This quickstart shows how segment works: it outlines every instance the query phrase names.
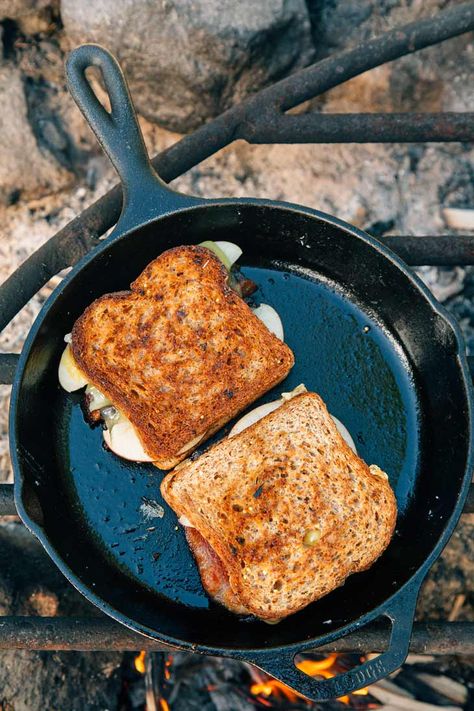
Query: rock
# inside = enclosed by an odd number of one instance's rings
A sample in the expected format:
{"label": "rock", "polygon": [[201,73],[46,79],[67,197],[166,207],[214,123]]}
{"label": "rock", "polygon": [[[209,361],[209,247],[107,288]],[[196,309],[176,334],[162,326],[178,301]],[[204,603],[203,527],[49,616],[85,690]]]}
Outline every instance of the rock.
{"label": "rock", "polygon": [[[103,711],[117,708],[121,685],[120,667],[122,660],[122,653],[37,652],[22,650],[0,650],[0,710],[23,711],[63,709],[69,711]],[[59,615],[80,617],[98,613],[70,584],[46,554],[40,544],[23,525],[13,523],[5,524],[0,521],[0,615]]]}
{"label": "rock", "polygon": [[310,61],[313,53],[308,12],[304,0],[193,0],[101,0],[92,4],[82,0],[61,0],[61,16],[69,40],[75,45],[85,41],[102,43],[118,57],[126,73],[137,108],[144,116],[176,131],[185,132],[195,128],[245,96],[278,79]]}
{"label": "rock", "polygon": [[[359,41],[365,39],[365,32],[361,32],[361,28],[372,15],[377,12],[377,6],[382,5],[381,12],[385,12],[387,3],[382,0],[333,0],[329,2],[321,2],[321,0],[308,0],[308,7],[311,20],[314,41],[319,55],[326,55],[353,43],[354,36]],[[342,26],[344,31],[339,31]]]}
{"label": "rock", "polygon": [[105,711],[117,708],[121,687],[121,666],[122,655],[118,653],[94,652],[85,653],[69,652],[32,652],[24,650],[0,651],[0,686],[2,693],[0,708],[4,711],[36,711],[40,709],[76,711]]}
{"label": "rock", "polygon": [[59,165],[75,174],[84,173],[89,157],[100,150],[93,134],[80,113],[65,84],[64,61],[65,57],[57,35],[51,35],[40,37],[35,37],[33,41],[25,41],[18,45],[15,52],[15,63],[22,75],[28,119],[36,141],[43,154],[56,161]]}
{"label": "rock", "polygon": [[46,617],[55,617],[58,611],[59,603],[57,595],[44,587],[40,583],[39,585],[31,586],[24,591],[21,597],[20,608],[21,615],[36,615]]}
{"label": "rock", "polygon": [[27,37],[36,36],[42,34],[48,34],[51,30],[52,26],[50,8],[45,8],[37,12],[29,13],[18,18],[16,22],[19,31],[22,35]]}
{"label": "rock", "polygon": [[0,0],[0,20],[5,18],[12,19],[17,19],[31,13],[36,13],[51,4],[51,0]]}
{"label": "rock", "polygon": [[23,82],[19,71],[12,64],[5,64],[0,67],[0,104],[2,108],[0,115],[0,153],[2,157],[0,164],[0,204],[11,204],[17,202],[21,195],[36,197],[62,189],[70,184],[72,176],[70,172],[58,165],[49,153],[41,151],[37,144],[29,122]]}
{"label": "rock", "polygon": [[[409,112],[469,111],[474,97],[471,78],[474,58],[470,36],[466,34],[407,56],[364,74],[336,88],[319,100],[318,107],[330,112],[349,111],[389,111]],[[434,16],[445,8],[446,3],[436,0],[408,3],[403,0],[332,0],[326,3],[319,0],[307,0],[312,27],[312,34],[318,59],[352,48],[362,42],[409,23]]]}

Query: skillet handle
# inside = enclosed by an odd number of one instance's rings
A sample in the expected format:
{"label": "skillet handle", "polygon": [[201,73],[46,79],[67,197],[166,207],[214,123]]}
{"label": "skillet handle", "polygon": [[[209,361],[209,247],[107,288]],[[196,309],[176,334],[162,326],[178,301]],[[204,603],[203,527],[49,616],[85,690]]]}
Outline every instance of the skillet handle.
{"label": "skillet handle", "polygon": [[[112,162],[122,180],[124,197],[121,216],[118,223],[121,227],[120,232],[175,209],[200,201],[194,198],[180,194],[170,189],[159,177],[152,166],[149,159],[125,77],[117,61],[109,51],[99,45],[93,44],[84,44],[73,50],[68,56],[66,63],[66,73],[68,88],[76,103],[94,132],[100,144]],[[99,67],[110,101],[111,109],[110,113],[104,108],[97,97],[85,72],[91,66]]]}
{"label": "skillet handle", "polygon": [[286,654],[282,652],[254,654],[250,653],[245,659],[288,686],[298,693],[315,702],[325,701],[343,696],[386,677],[402,665],[408,653],[417,599],[421,581],[417,580],[409,583],[389,604],[383,614],[391,620],[392,628],[388,649],[376,658],[365,662],[359,666],[329,679],[317,680],[297,668],[294,662],[295,651]]}

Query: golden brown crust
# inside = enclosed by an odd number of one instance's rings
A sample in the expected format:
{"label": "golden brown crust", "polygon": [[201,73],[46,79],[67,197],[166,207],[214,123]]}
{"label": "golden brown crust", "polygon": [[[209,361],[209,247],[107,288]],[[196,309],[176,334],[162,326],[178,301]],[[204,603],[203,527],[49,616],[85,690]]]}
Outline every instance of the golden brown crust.
{"label": "golden brown crust", "polygon": [[168,250],[152,261],[131,285],[131,291],[106,294],[92,303],[75,323],[72,333],[72,350],[77,363],[87,376],[129,419],[135,427],[146,451],[161,469],[169,469],[186,457],[198,444],[206,439],[247,406],[286,377],[294,362],[292,351],[268,331],[247,305],[226,284],[227,272],[217,257],[208,249],[197,246],[183,246]]}
{"label": "golden brown crust", "polygon": [[[217,443],[195,461],[188,461],[166,476],[161,485],[162,495],[179,516],[184,515],[213,549],[221,561],[233,592],[241,606],[263,619],[275,620],[293,613],[343,584],[348,575],[369,568],[390,543],[396,520],[396,500],[388,481],[374,469],[375,474],[348,446],[340,435],[321,398],[312,392],[294,398],[238,435]],[[321,539],[312,547],[305,547],[303,541],[307,531],[318,531]]]}

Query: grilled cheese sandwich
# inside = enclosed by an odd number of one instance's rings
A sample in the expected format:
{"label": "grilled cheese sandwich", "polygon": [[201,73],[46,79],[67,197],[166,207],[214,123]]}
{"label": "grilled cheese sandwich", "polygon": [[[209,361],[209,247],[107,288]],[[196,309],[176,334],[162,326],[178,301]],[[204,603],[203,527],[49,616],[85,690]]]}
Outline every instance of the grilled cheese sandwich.
{"label": "grilled cheese sandwich", "polygon": [[98,399],[104,405],[99,408],[109,426],[103,436],[107,445],[120,456],[138,461],[153,461],[162,469],[172,468],[201,443],[252,402],[286,376],[294,361],[292,352],[263,322],[228,285],[228,271],[214,251],[202,246],[174,248],[163,253],[149,265],[131,286],[131,291],[105,295],[94,302],[75,323],[70,342],[62,357],[59,370],[60,383],[69,391],[87,385],[89,401]]}

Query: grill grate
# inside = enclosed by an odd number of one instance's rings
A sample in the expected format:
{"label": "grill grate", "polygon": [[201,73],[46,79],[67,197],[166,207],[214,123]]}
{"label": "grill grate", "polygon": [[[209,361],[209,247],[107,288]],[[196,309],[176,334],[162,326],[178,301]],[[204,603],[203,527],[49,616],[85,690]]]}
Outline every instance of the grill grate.
{"label": "grill grate", "polygon": [[[474,2],[467,2],[439,13],[434,17],[411,23],[309,67],[261,91],[184,138],[153,159],[153,164],[163,179],[169,182],[236,139],[243,139],[250,143],[449,142],[474,142],[474,113],[402,114],[332,114],[310,113],[289,116],[286,111],[372,68],[474,29]],[[99,239],[119,219],[122,190],[117,186],[67,225],[24,262],[0,288],[0,330],[4,328],[44,284],[62,269],[75,264],[98,243]],[[109,619],[81,618],[2,617],[0,621],[0,649],[75,650],[134,650],[143,649],[167,651],[165,646],[136,634]],[[410,265],[474,265],[474,236],[448,236],[387,236],[379,238]],[[474,654],[474,623],[437,623],[415,624],[410,647],[411,652],[430,654]],[[317,651],[381,651],[386,647],[388,632],[376,626],[370,626]],[[18,358],[18,354],[0,354],[0,383],[12,383]],[[16,514],[12,484],[0,484],[0,516]],[[474,485],[472,487],[463,513],[474,513]],[[474,358],[470,370],[474,375]]]}
{"label": "grill grate", "polygon": [[[0,617],[0,649],[25,649],[65,651],[171,651],[170,647],[149,638],[144,637],[109,619],[95,618]],[[451,654],[474,654],[474,622],[430,622],[428,623],[415,623],[411,640],[410,649],[411,653],[440,655]],[[378,625],[373,624],[332,643],[317,648],[317,652],[377,652],[384,651],[388,645],[390,631]]]}

